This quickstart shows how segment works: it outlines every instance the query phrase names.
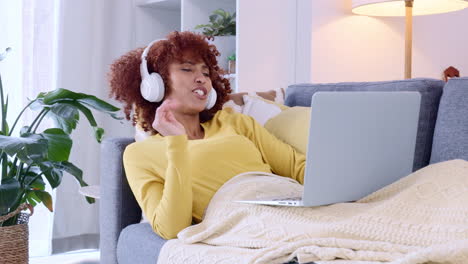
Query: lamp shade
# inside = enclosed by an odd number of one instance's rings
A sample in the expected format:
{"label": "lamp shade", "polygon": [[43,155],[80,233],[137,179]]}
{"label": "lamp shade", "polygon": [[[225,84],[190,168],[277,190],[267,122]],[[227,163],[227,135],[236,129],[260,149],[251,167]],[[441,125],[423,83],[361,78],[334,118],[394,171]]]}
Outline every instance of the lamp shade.
{"label": "lamp shade", "polygon": [[[405,16],[405,0],[352,0],[352,12],[356,14],[374,16]],[[468,0],[414,0],[413,5],[413,15],[425,15],[450,12],[460,10],[468,7]]]}

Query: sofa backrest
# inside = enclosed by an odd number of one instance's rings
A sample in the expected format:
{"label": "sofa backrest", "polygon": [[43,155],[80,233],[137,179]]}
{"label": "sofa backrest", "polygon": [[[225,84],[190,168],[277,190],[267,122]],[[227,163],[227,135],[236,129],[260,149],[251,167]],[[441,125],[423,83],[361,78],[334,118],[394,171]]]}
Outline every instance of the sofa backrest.
{"label": "sofa backrest", "polygon": [[463,78],[457,78],[449,80],[443,89],[443,93],[440,102],[434,134],[430,164],[455,159],[461,159],[468,160],[468,77]]}
{"label": "sofa backrest", "polygon": [[298,84],[289,86],[286,91],[285,105],[290,106],[310,106],[312,96],[315,92],[322,91],[418,91],[421,95],[421,106],[418,124],[418,128],[413,166],[413,172],[429,164],[431,155],[433,134],[439,105],[439,101],[442,93],[442,89],[445,83],[441,80],[429,79],[411,79],[409,80],[404,80],[377,82],[354,82],[342,83],[320,84]]}

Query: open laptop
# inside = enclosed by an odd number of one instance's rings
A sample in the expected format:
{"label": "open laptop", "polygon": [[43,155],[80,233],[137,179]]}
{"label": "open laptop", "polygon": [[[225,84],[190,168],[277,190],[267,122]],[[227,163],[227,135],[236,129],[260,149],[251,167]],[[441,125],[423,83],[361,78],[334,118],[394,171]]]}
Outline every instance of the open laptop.
{"label": "open laptop", "polygon": [[304,179],[304,189],[302,198],[286,197],[278,197],[277,199],[240,201],[235,202],[287,206],[315,206],[326,205],[341,202],[349,202],[358,200],[373,192],[406,176],[412,172],[421,97],[419,92],[317,92],[312,96],[310,125]]}

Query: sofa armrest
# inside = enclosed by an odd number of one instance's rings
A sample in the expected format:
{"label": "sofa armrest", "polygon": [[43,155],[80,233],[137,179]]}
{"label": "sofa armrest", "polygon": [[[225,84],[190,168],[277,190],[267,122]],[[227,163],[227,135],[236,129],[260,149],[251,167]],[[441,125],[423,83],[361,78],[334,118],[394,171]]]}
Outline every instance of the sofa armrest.
{"label": "sofa armrest", "polygon": [[101,144],[101,156],[100,189],[101,194],[100,203],[100,250],[101,254],[100,263],[107,264],[113,264],[117,263],[116,250],[119,236],[122,229],[131,224],[140,222],[141,218],[141,210],[135,199],[126,179],[125,172],[123,166],[123,153],[127,145],[134,142],[134,138],[111,138],[103,140]]}

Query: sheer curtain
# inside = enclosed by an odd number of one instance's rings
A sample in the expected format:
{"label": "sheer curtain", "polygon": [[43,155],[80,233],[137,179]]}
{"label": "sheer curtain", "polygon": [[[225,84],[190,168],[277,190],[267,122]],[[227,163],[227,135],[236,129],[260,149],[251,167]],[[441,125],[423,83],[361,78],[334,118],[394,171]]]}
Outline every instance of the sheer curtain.
{"label": "sheer curtain", "polygon": [[[8,115],[9,123],[12,124],[13,120],[25,105],[41,91],[48,91],[55,88],[55,81],[56,51],[57,42],[55,37],[57,12],[56,2],[52,0],[37,1],[33,0],[22,0],[20,1],[1,1],[0,5],[1,33],[0,48],[2,53],[6,47],[11,47],[12,51],[8,55],[7,59],[2,62],[1,69],[5,90],[9,96],[9,110]],[[49,212],[43,205],[36,206],[34,216],[30,218],[30,256],[46,255],[50,253],[50,244],[52,232],[53,213]],[[19,125],[29,124],[38,113],[33,111],[26,111]],[[47,125],[48,121],[44,120],[42,125]],[[19,130],[15,129],[16,136]]]}
{"label": "sheer curtain", "polygon": [[[126,51],[134,48],[133,29],[133,1],[127,0],[89,0],[71,1],[61,0],[59,12],[57,82],[58,86],[75,91],[92,94],[100,98],[107,99],[109,92],[106,75],[111,62]],[[83,196],[78,193],[78,186],[72,177],[64,177],[61,185],[57,191],[56,207],[54,219],[52,246],[52,252],[56,253],[85,248],[98,248],[99,236],[99,202],[91,205],[86,202]],[[84,179],[89,185],[99,184],[100,146],[93,138],[93,133],[85,118],[81,118],[80,123],[72,136],[74,143],[70,159],[73,163],[82,169]],[[99,125],[104,128],[106,132],[105,137],[118,136],[132,136],[132,131],[130,123],[121,123],[115,120],[97,114],[96,119]]]}
{"label": "sheer curtain", "polygon": [[[13,48],[7,59],[0,64],[4,86],[10,95],[10,113],[18,113],[27,102],[27,98],[34,98],[40,92],[53,90],[58,87],[80,92],[92,94],[103,99],[107,99],[108,89],[106,74],[112,61],[125,52],[134,48],[134,9],[132,0],[83,0],[77,1],[55,0],[20,0],[16,1],[0,1],[0,49],[2,53],[7,46]],[[72,176],[64,175],[62,183],[53,194],[54,213],[50,213],[41,205],[36,206],[34,216],[30,218],[30,256],[46,255],[80,249],[99,248],[99,202],[89,205],[78,191],[78,186]],[[82,169],[84,178],[89,184],[99,184],[100,145],[95,141],[86,119],[82,116],[78,127],[72,135],[73,145],[70,161]],[[107,136],[132,136],[132,127],[127,123],[121,123],[102,115],[96,115],[97,123],[105,129]],[[28,123],[37,113],[31,112],[23,120]]]}

